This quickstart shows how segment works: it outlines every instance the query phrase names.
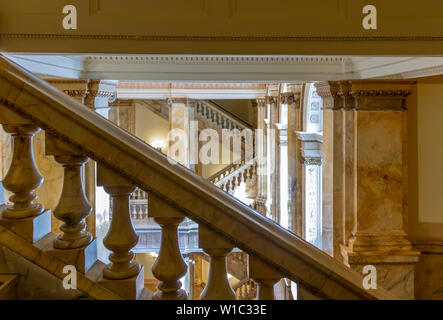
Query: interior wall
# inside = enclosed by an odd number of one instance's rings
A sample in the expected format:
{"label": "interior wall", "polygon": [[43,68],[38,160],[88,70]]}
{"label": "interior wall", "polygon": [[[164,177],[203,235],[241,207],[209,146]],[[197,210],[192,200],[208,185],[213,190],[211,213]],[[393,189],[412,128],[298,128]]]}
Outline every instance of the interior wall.
{"label": "interior wall", "polygon": [[[150,110],[146,107],[137,103],[136,106],[136,117],[135,132],[136,136],[151,145],[154,139],[162,139],[165,143],[166,146],[167,144],[169,128],[169,122],[165,119]],[[167,150],[162,150],[165,152]]]}
{"label": "interior wall", "polygon": [[408,225],[411,238],[443,240],[443,213],[441,207],[441,199],[443,192],[441,186],[443,179],[443,144],[439,141],[443,135],[443,108],[442,104],[443,98],[443,82],[441,83],[418,83],[416,91],[408,99],[408,149],[407,153],[408,173],[408,204],[409,218]]}
{"label": "interior wall", "polygon": [[226,148],[224,148],[220,143],[219,146],[219,164],[212,164],[202,165],[202,174],[201,172],[202,177],[206,179],[210,177],[228,166],[230,164],[223,163],[223,159],[222,158],[223,152],[229,152],[231,161],[232,162],[234,158],[233,159],[234,153],[230,150]]}
{"label": "interior wall", "polygon": [[417,111],[418,141],[419,188],[418,190],[419,198],[419,221],[431,223],[443,223],[443,215],[441,203],[442,191],[441,184],[443,180],[443,144],[440,140],[443,136],[443,84],[418,84],[418,107]]}
{"label": "interior wall", "polygon": [[249,102],[249,100],[244,100],[246,99],[240,100],[239,99],[233,100],[225,99],[223,100],[211,100],[213,101],[217,104],[221,106],[221,107],[230,112],[242,120],[252,125],[253,121],[253,112],[252,107]]}

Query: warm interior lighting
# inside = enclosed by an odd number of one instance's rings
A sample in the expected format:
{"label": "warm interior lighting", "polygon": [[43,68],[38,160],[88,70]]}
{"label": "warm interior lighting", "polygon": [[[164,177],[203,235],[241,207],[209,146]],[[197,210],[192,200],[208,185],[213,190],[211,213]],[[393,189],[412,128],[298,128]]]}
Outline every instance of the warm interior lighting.
{"label": "warm interior lighting", "polygon": [[162,139],[160,138],[156,138],[151,141],[151,146],[158,150],[158,151],[162,152],[163,148],[167,147],[166,146],[166,142]]}

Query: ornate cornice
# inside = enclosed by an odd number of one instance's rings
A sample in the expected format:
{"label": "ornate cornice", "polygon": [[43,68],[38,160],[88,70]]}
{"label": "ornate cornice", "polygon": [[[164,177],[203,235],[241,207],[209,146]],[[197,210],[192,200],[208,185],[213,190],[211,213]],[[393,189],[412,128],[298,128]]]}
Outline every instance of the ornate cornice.
{"label": "ornate cornice", "polygon": [[86,90],[70,89],[66,89],[62,91],[68,95],[72,97],[78,98],[87,97],[85,96],[94,97],[109,98],[111,101],[114,97],[115,99],[116,94],[112,92],[108,91],[94,90]]}
{"label": "ornate cornice", "polygon": [[93,40],[122,40],[145,41],[286,41],[348,41],[432,41],[443,41],[443,36],[198,36],[174,36],[160,35],[156,36],[150,35],[114,35],[92,34],[73,34],[69,35],[65,34],[41,33],[36,34],[30,33],[0,33],[0,39],[41,39],[68,40],[72,39]]}
{"label": "ornate cornice", "polygon": [[[348,110],[352,109],[367,110],[394,109],[402,109],[400,106],[400,100],[407,98],[412,92],[412,86],[416,82],[406,81],[359,80],[357,81],[338,81],[324,82],[315,84],[318,94],[323,100],[323,109],[341,110],[343,109]],[[389,107],[378,103],[383,99],[398,99],[396,103]],[[374,99],[371,105],[367,103],[362,104],[361,98]]]}
{"label": "ornate cornice", "polygon": [[366,90],[350,91],[349,94],[356,98],[363,96],[368,97],[386,97],[401,98],[405,98],[409,95],[411,94],[411,90],[374,90],[368,89]]}
{"label": "ornate cornice", "polygon": [[134,81],[119,81],[116,89],[171,89],[169,90],[178,89],[240,89],[259,89],[266,90],[266,84],[246,83],[237,83],[219,82],[221,83],[213,82],[168,82]]}

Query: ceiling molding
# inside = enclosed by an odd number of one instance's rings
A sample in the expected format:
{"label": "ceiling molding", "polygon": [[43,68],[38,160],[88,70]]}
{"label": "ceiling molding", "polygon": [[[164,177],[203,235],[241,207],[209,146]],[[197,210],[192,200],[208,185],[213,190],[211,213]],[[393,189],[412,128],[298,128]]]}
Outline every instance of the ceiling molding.
{"label": "ceiling molding", "polygon": [[442,74],[443,58],[439,57],[361,57],[311,56],[252,56],[248,55],[236,56],[210,55],[21,55],[7,55],[11,59],[34,73],[69,78],[102,79],[109,80],[133,80],[161,82],[212,82],[263,83],[325,81],[361,79],[388,77],[397,77],[401,78],[414,77],[418,75],[429,76]]}

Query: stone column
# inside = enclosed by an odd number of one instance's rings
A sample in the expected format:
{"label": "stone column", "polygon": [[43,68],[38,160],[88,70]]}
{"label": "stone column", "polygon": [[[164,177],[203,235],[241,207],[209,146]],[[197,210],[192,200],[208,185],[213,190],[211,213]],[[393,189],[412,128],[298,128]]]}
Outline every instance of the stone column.
{"label": "stone column", "polygon": [[269,106],[269,111],[267,125],[267,140],[268,144],[267,149],[267,160],[268,178],[267,185],[268,183],[267,192],[267,198],[268,208],[270,209],[269,216],[274,220],[278,217],[279,211],[279,164],[278,139],[277,128],[275,125],[279,120],[279,105],[277,99],[271,96],[266,98]]}
{"label": "stone column", "polygon": [[[339,166],[341,174],[334,174],[332,183],[334,190],[339,190],[342,197],[338,207],[343,206],[345,217],[341,216],[340,226],[342,241],[340,247],[344,262],[360,273],[365,265],[375,265],[377,272],[377,284],[403,299],[412,299],[414,295],[414,267],[418,259],[419,252],[412,249],[411,244],[406,235],[406,205],[407,201],[405,193],[406,175],[406,123],[407,97],[411,90],[411,82],[368,80],[330,83],[316,88],[323,88],[321,95],[328,98],[324,87],[330,87],[329,97],[340,97],[341,101],[336,105],[327,104],[330,109],[341,109],[341,134],[336,136],[340,142],[341,148],[333,149],[333,172],[337,171],[335,159],[340,159],[343,166]],[[325,132],[324,144],[330,143]],[[337,212],[334,196],[334,214]],[[338,157],[337,152],[343,154]]]}
{"label": "stone column", "polygon": [[302,99],[303,85],[288,85],[287,88],[289,91],[281,95],[281,99],[282,103],[287,104],[287,118],[288,116],[287,131],[288,159],[288,217],[289,221],[288,228],[290,230],[298,235],[301,235],[302,201],[301,178],[303,174],[300,162],[300,143],[297,138],[296,131],[302,130],[302,110],[301,105]]}
{"label": "stone column", "polygon": [[[194,169],[194,165],[198,162],[198,137],[196,137],[198,128],[191,127],[191,123],[194,119],[194,102],[184,98],[174,98],[167,101],[170,105],[169,112],[169,127],[170,133],[172,133],[179,130],[183,136],[180,138],[180,142],[169,141],[168,152],[168,156],[175,160],[182,165],[191,169]],[[170,149],[175,144],[179,151],[175,152],[174,150]]]}
{"label": "stone column", "polygon": [[346,243],[345,230],[344,224],[345,218],[345,191],[344,193],[345,161],[344,153],[345,147],[345,130],[344,97],[340,90],[340,83],[334,82],[316,83],[317,92],[323,98],[323,140],[322,153],[323,157],[322,178],[322,213],[323,219],[333,219],[333,257],[338,260],[343,262],[340,245]]}
{"label": "stone column", "polygon": [[266,175],[267,171],[266,166],[266,138],[265,134],[266,130],[265,126],[266,110],[266,99],[257,99],[252,101],[252,105],[254,109],[256,126],[255,127],[256,131],[255,144],[255,153],[257,165],[257,177],[256,175],[257,194],[254,205],[257,211],[258,211],[264,215],[266,215],[266,194],[267,190],[266,185]]}
{"label": "stone column", "polygon": [[319,188],[320,186],[322,159],[321,153],[322,137],[319,133],[297,132],[298,137],[301,144],[301,163],[298,165],[301,167],[302,175],[300,181],[302,188],[302,194],[300,200],[303,204],[302,212],[303,220],[301,233],[303,238],[307,241],[313,244],[332,255],[332,248],[333,236],[331,228],[332,226],[332,221],[328,221],[329,217],[322,219],[321,210],[321,197]]}
{"label": "stone column", "polygon": [[117,99],[117,100],[109,104],[109,112],[108,119],[123,129],[134,135],[135,135],[135,100],[123,100]]}
{"label": "stone column", "polygon": [[[278,172],[274,172],[278,178],[276,182],[279,184],[275,186],[275,191],[273,194],[278,205],[278,206],[274,215],[276,221],[282,226],[281,213],[281,208],[284,204],[281,201],[281,196],[282,192],[287,192],[287,189],[281,189],[281,179],[283,178],[281,174],[281,166],[282,156],[280,151],[282,147],[287,146],[287,141],[288,135],[287,124],[281,123],[276,123],[275,126],[277,130],[276,134],[277,136],[277,142],[276,146],[278,158],[276,160],[276,164],[278,161],[278,165],[276,165]],[[289,229],[289,223],[288,226]]]}

